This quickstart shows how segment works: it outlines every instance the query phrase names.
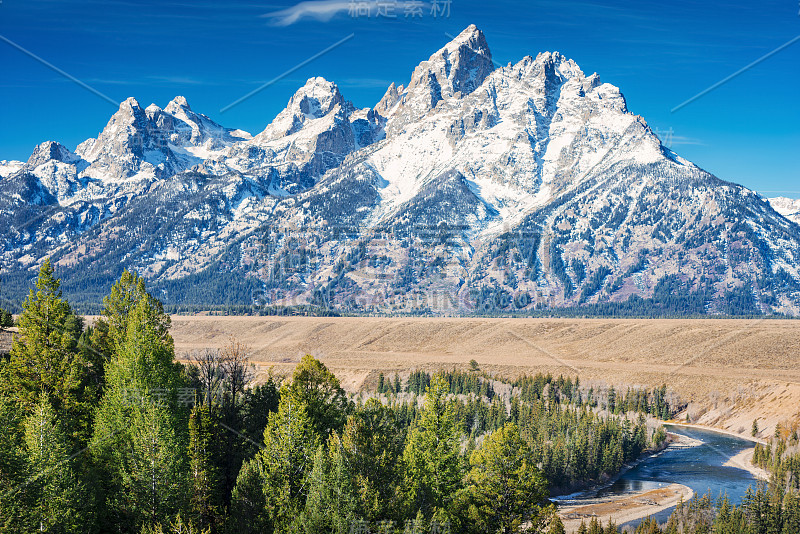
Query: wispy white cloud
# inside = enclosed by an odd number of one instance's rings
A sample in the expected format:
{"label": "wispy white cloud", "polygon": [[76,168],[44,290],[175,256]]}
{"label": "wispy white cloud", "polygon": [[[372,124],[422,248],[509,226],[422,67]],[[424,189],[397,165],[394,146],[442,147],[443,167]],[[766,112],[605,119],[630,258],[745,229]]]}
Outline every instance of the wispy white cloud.
{"label": "wispy white cloud", "polygon": [[291,7],[263,15],[263,17],[270,19],[270,23],[279,26],[289,26],[303,19],[311,19],[323,22],[327,22],[340,12],[348,12],[355,3],[349,0],[314,0],[301,2]]}
{"label": "wispy white cloud", "polygon": [[128,78],[92,78],[88,80],[93,83],[113,85],[146,85],[150,86],[155,85],[163,86],[180,85],[225,85],[218,81],[213,81],[185,76],[173,76],[149,75],[140,77],[127,79]]}
{"label": "wispy white cloud", "polygon": [[288,26],[305,19],[327,22],[339,13],[346,13],[354,17],[387,17],[422,16],[423,10],[429,9],[429,2],[420,0],[393,0],[389,1],[367,0],[311,0],[301,2],[291,7],[262,15],[269,20],[272,25],[279,26]]}

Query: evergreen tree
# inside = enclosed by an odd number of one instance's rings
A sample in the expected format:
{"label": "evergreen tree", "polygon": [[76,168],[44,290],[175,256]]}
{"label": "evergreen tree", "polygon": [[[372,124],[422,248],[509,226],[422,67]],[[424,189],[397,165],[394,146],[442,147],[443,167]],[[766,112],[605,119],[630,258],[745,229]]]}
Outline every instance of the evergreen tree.
{"label": "evergreen tree", "polygon": [[309,492],[302,521],[304,531],[308,534],[320,534],[324,533],[345,534],[351,532],[351,528],[357,520],[357,496],[353,481],[353,475],[342,449],[341,440],[332,433],[328,446],[328,453],[323,447],[319,448],[315,457],[313,468],[309,476]]}
{"label": "evergreen tree", "polygon": [[260,534],[273,532],[273,526],[267,504],[265,482],[266,478],[260,458],[256,457],[243,463],[233,490],[231,500],[230,516],[226,524],[226,532],[233,534]]}
{"label": "evergreen tree", "polygon": [[[22,414],[16,405],[4,396],[0,396],[0,532],[22,532],[31,525],[23,526],[24,522],[28,517],[25,499],[27,488],[24,484],[27,474],[27,465],[24,450],[24,430]],[[0,361],[0,381],[6,380],[3,374],[4,362]]]}
{"label": "evergreen tree", "polygon": [[209,405],[205,404],[193,408],[189,421],[189,481],[191,489],[190,504],[190,513],[201,529],[210,527],[212,531],[216,531],[222,515],[222,505],[221,484],[218,470],[219,456],[216,446],[219,440],[219,429],[215,416],[211,413]]}
{"label": "evergreen tree", "polygon": [[124,512],[131,517],[136,525],[163,523],[173,520],[185,508],[189,486],[187,479],[187,469],[184,443],[176,429],[171,415],[165,406],[154,403],[148,403],[140,410],[134,411],[130,420],[129,440],[125,452],[125,464],[121,471],[121,495],[116,496],[124,501]]}
{"label": "evergreen tree", "polygon": [[81,322],[74,315],[69,305],[62,297],[59,280],[55,278],[50,261],[46,259],[40,269],[35,293],[32,289],[23,305],[23,312],[19,319],[20,335],[15,337],[10,356],[6,386],[8,391],[24,410],[30,413],[43,397],[64,421],[64,428],[69,428],[74,442],[83,443],[88,439],[90,425],[91,409],[84,400],[84,390],[87,385],[86,363],[77,349],[77,342],[80,335]]}
{"label": "evergreen tree", "polygon": [[377,393],[382,394],[386,393],[387,392],[387,388],[384,375],[382,371],[381,373],[380,371],[378,380]]}
{"label": "evergreen tree", "polygon": [[509,423],[488,436],[482,446],[473,452],[470,459],[471,469],[467,478],[468,491],[477,513],[471,518],[486,532],[510,534],[524,531],[524,527],[529,521],[537,525],[541,506],[547,496],[546,482],[532,460],[532,456],[527,444],[520,436],[518,428],[515,423]]}
{"label": "evergreen tree", "polygon": [[396,372],[394,376],[394,393],[400,393],[402,390],[402,384],[398,373]]}
{"label": "evergreen tree", "polygon": [[103,299],[104,309],[102,313],[105,324],[99,331],[106,331],[107,340],[99,340],[98,345],[107,347],[109,356],[118,349],[127,341],[128,323],[134,309],[138,306],[144,306],[148,319],[152,321],[151,328],[157,338],[165,345],[172,345],[172,341],[169,331],[171,324],[171,318],[164,311],[163,304],[147,292],[144,279],[137,274],[125,270],[117,283],[112,286],[110,294]]}
{"label": "evergreen tree", "polygon": [[1,308],[0,309],[0,329],[12,327],[14,324],[13,317],[11,313]]}
{"label": "evergreen tree", "polygon": [[445,510],[462,482],[461,463],[459,456],[459,433],[456,426],[453,406],[447,400],[448,386],[441,376],[436,374],[426,392],[425,405],[419,417],[410,430],[403,456],[403,462],[405,466],[405,488],[408,510],[421,510],[426,518]]}
{"label": "evergreen tree", "polygon": [[86,508],[89,501],[86,488],[79,476],[74,460],[69,453],[68,439],[59,427],[55,412],[43,396],[25,423],[25,451],[27,482],[24,490],[25,512],[28,526],[37,532],[58,533],[85,531],[90,530],[90,516]]}
{"label": "evergreen tree", "polygon": [[784,518],[782,534],[796,533],[800,531],[800,497],[796,491],[791,490],[786,493],[783,504],[784,512]]}
{"label": "evergreen tree", "polygon": [[[264,443],[253,461],[249,462],[245,476],[240,475],[234,493],[232,508],[248,511],[258,522],[271,524],[275,530],[283,532],[294,526],[304,508],[309,490],[309,477],[320,440],[304,404],[295,404],[288,390],[285,386],[282,391],[278,411],[271,414],[264,435]],[[255,509],[251,503],[258,503],[263,497],[264,511]],[[259,484],[262,489],[260,494],[256,489]]]}
{"label": "evergreen tree", "polygon": [[376,399],[370,399],[348,418],[342,437],[342,453],[352,470],[359,497],[359,514],[368,521],[376,521],[382,518],[400,519],[400,506],[397,489],[400,483],[401,472],[398,468],[403,454],[403,437],[392,410]]}
{"label": "evergreen tree", "polygon": [[123,532],[138,530],[139,525],[169,521],[179,512],[188,493],[187,484],[188,412],[178,401],[178,390],[185,385],[180,365],[173,362],[174,356],[171,337],[165,338],[158,322],[158,312],[148,299],[139,299],[126,318],[126,340],[107,365],[106,386],[95,420],[92,447],[94,462],[98,469],[105,501],[103,523]]}
{"label": "evergreen tree", "polygon": [[554,514],[548,529],[547,534],[566,534],[565,528],[562,521],[557,514]]}

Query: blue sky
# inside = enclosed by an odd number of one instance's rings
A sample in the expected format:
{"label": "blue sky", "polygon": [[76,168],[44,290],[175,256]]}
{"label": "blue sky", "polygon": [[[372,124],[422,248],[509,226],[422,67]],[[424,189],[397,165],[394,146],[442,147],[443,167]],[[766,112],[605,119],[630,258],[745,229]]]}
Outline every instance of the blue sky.
{"label": "blue sky", "polygon": [[[367,5],[361,0],[325,0],[321,2],[258,2],[65,0],[1,0],[0,34],[118,102],[132,95],[144,106],[154,102],[162,107],[177,94],[186,96],[192,108],[224,125],[259,133],[284,106],[291,95],[308,77],[320,75],[337,83],[345,97],[359,106],[374,106],[390,82],[407,83],[414,67],[472,22],[484,31],[495,59],[503,64],[546,50],[557,50],[575,60],[587,74],[598,72],[602,80],[620,87],[631,111],[643,116],[654,129],[672,133],[672,149],[723,179],[739,182],[768,196],[800,196],[800,40],[679,110],[670,111],[684,101],[800,35],[799,0],[750,2],[619,1],[611,2],[552,0],[527,2],[438,0],[437,17],[426,0],[420,16],[406,16],[405,0],[384,0],[384,12],[353,17],[349,9]],[[26,159],[37,142],[56,139],[72,149],[83,139],[97,135],[116,107],[9,45],[0,41],[0,159]],[[349,40],[225,112],[219,111],[244,95],[351,34]]]}

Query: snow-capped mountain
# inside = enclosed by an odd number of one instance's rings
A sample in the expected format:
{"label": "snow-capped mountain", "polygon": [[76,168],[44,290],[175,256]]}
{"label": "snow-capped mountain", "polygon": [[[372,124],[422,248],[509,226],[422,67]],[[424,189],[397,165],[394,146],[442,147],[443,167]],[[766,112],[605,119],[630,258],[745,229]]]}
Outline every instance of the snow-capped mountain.
{"label": "snow-capped mountain", "polygon": [[771,206],[779,213],[790,220],[800,224],[800,199],[792,199],[784,197],[769,198],[768,200]]}
{"label": "snow-capped mountain", "polygon": [[194,304],[304,303],[365,312],[503,313],[536,308],[598,304],[606,309],[645,302],[687,313],[800,313],[800,228],[758,195],[738,185],[722,181],[665,148],[643,118],[630,112],[619,89],[581,71],[576,62],[550,51],[495,69],[484,34],[472,25],[414,69],[408,84],[390,86],[374,108],[358,109],[344,98],[335,83],[312,77],[262,132],[254,136],[222,127],[192,111],[181,96],[162,109],[126,100],[98,137],[82,143],[73,153],[55,142],[39,145],[27,163],[0,163],[0,222],[8,227],[0,242],[5,274],[13,287],[23,287],[45,255],[53,257],[69,292],[112,282],[124,266],[142,272],[167,303]]}

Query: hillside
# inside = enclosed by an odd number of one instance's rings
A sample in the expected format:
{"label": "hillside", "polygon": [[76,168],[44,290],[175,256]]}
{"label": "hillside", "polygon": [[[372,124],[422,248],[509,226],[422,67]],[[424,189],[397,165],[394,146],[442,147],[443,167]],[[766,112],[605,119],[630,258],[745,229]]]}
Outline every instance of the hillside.
{"label": "hillside", "polygon": [[800,324],[790,320],[742,320],[502,319],[277,318],[197,316],[173,316],[173,332],[179,357],[195,349],[225,346],[231,334],[251,347],[259,372],[264,373],[272,366],[279,372],[289,371],[306,352],[317,356],[339,376],[348,390],[356,392],[366,383],[375,384],[379,373],[407,375],[414,369],[466,368],[469,360],[475,359],[484,371],[509,377],[540,372],[578,376],[584,384],[655,387],[665,384],[687,403],[691,421],[745,434],[757,417],[764,436],[770,435],[776,423],[800,417],[800,367],[798,361],[800,342]]}

